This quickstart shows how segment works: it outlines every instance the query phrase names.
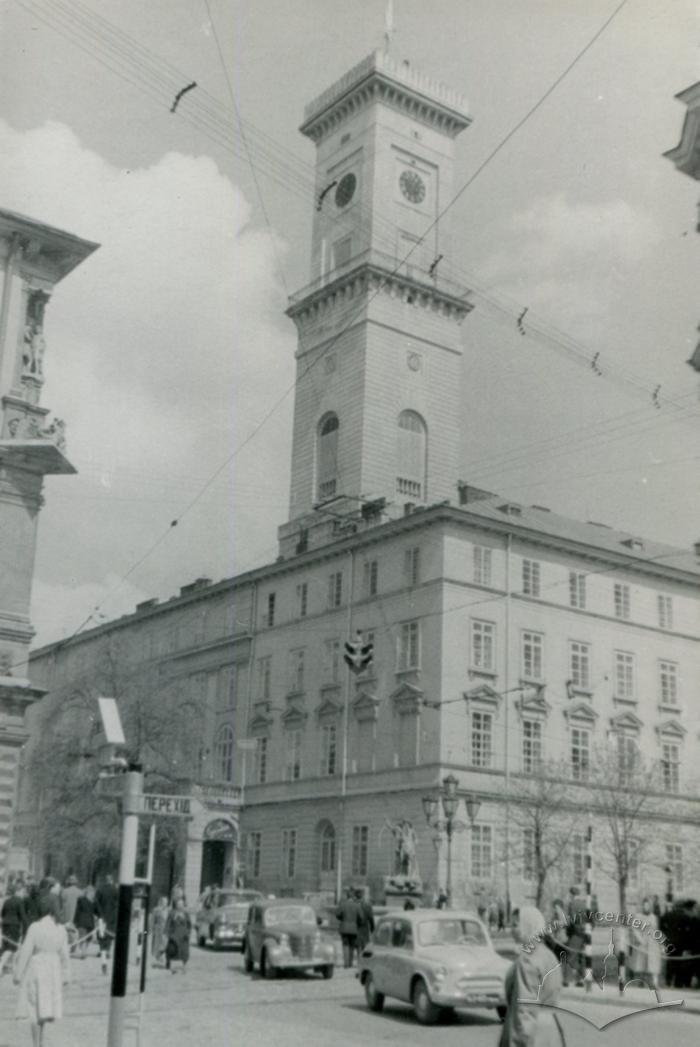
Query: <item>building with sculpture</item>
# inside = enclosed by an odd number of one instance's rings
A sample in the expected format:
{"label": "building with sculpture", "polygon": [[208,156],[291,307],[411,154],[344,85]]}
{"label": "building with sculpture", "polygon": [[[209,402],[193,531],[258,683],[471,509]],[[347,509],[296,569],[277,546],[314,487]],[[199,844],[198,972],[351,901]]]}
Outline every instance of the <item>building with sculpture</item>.
{"label": "building with sculpture", "polygon": [[28,650],[33,634],[30,618],[30,601],[39,515],[42,504],[43,476],[75,473],[66,455],[65,423],[59,419],[49,420],[49,409],[40,402],[44,381],[45,313],[55,287],[99,246],[30,218],[0,210],[0,455],[0,892],[5,881],[10,855],[18,755],[27,737],[24,720],[25,709],[45,692],[32,682],[28,667]]}

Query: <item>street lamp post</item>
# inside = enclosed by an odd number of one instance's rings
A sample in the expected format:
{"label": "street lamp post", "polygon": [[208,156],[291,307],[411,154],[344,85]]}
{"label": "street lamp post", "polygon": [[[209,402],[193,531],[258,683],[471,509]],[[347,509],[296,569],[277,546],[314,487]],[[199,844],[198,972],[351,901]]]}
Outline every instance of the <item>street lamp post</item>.
{"label": "street lamp post", "polygon": [[[460,798],[458,794],[459,780],[451,774],[444,778],[438,798],[431,796],[424,796],[421,801],[427,824],[440,833],[444,832],[447,839],[447,871],[446,888],[448,909],[452,907],[452,840],[454,833],[472,829],[481,804],[473,794],[465,795],[465,806],[469,822],[460,821],[456,818]],[[440,801],[444,818],[440,819],[438,809]]]}

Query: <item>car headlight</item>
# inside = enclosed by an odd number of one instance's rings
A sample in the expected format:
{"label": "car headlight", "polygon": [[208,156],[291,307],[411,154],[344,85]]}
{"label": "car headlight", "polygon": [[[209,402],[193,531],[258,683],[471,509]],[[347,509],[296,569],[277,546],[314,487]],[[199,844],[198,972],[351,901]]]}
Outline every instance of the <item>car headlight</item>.
{"label": "car headlight", "polygon": [[286,933],[282,933],[279,937],[279,945],[284,948],[289,948],[289,938]]}
{"label": "car headlight", "polygon": [[433,973],[433,977],[435,981],[441,981],[446,976],[447,972],[447,968],[444,966],[439,966],[434,969]]}

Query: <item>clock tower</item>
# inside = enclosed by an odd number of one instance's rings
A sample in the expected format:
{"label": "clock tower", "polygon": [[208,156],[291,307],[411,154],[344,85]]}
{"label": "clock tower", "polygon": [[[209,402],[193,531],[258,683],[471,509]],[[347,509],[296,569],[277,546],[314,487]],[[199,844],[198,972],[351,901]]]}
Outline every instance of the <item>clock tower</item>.
{"label": "clock tower", "polygon": [[368,503],[375,503],[383,515],[399,516],[414,506],[454,498],[458,478],[462,409],[460,397],[462,356],[459,325],[471,308],[466,290],[443,277],[439,260],[449,253],[441,212],[452,198],[454,138],[471,123],[460,94],[379,50],[370,55],[307,106],[300,131],[317,145],[314,209],[311,251],[311,283],[291,298],[288,313],[298,328],[298,341],[289,522],[279,530],[282,556],[332,540],[344,526],[367,519]]}

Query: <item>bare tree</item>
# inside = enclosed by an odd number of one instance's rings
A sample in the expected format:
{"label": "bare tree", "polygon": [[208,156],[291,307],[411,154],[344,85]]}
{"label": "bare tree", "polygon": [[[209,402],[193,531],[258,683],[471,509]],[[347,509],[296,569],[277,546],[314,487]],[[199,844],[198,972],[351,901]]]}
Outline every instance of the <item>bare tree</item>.
{"label": "bare tree", "polygon": [[[37,812],[37,829],[44,854],[58,872],[74,871],[89,879],[102,867],[114,867],[119,853],[120,821],[115,802],[100,794],[98,783],[99,718],[96,700],[99,694],[116,698],[127,739],[127,758],[142,764],[147,791],[186,791],[199,775],[205,717],[203,697],[193,694],[188,681],[164,673],[163,665],[149,666],[132,662],[115,638],[109,638],[88,674],[54,690],[42,701],[25,765]],[[178,849],[182,827],[167,825],[168,819],[158,820],[159,849],[173,852]]]}
{"label": "bare tree", "polygon": [[542,907],[548,881],[553,871],[561,869],[575,828],[575,820],[572,816],[573,790],[568,771],[561,763],[554,761],[540,761],[530,775],[520,777],[509,799],[512,827],[509,837],[509,854],[504,856],[506,861],[516,859],[535,883],[535,903],[538,908]]}
{"label": "bare tree", "polygon": [[631,875],[643,863],[651,841],[651,828],[649,820],[659,810],[660,770],[659,765],[643,759],[632,738],[617,735],[607,745],[596,752],[589,778],[589,804],[592,816],[605,826],[605,832],[596,835],[595,844],[596,863],[617,883],[619,911],[625,913],[627,904],[627,892]]}

